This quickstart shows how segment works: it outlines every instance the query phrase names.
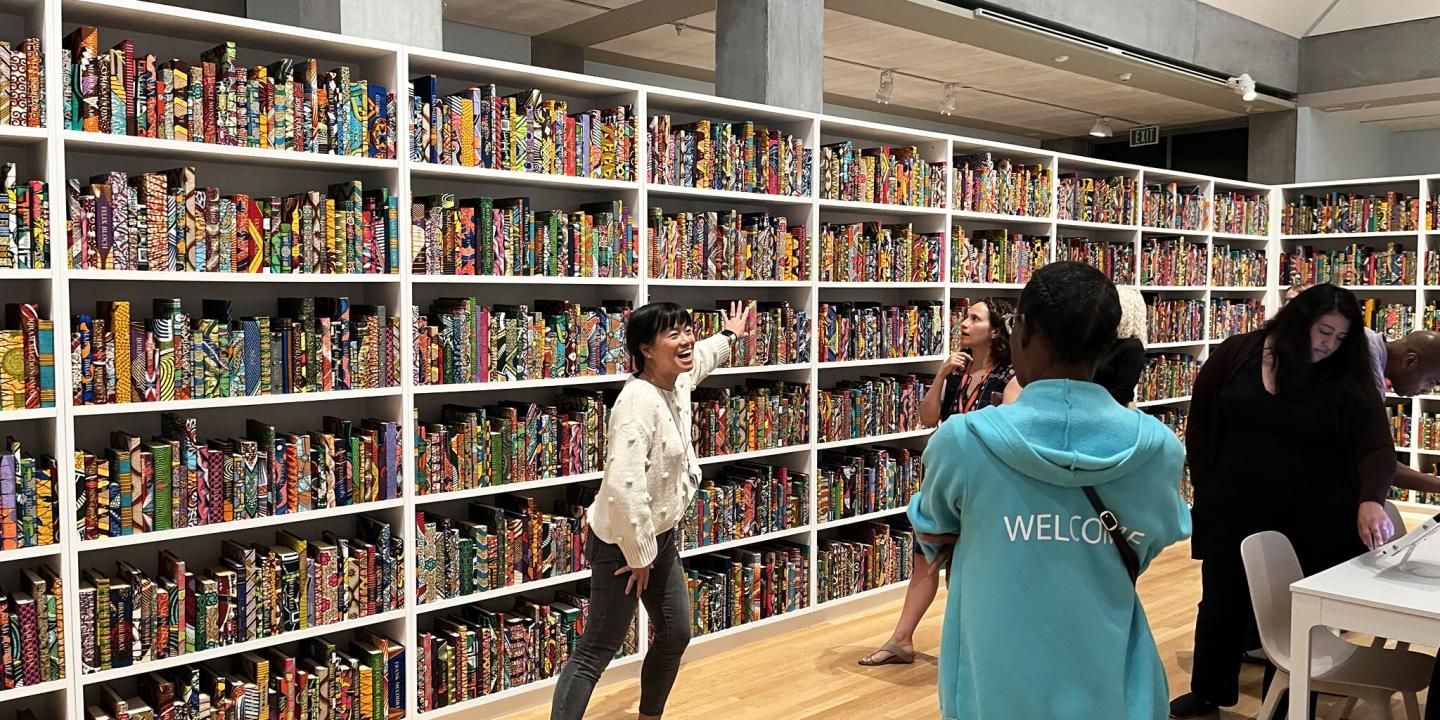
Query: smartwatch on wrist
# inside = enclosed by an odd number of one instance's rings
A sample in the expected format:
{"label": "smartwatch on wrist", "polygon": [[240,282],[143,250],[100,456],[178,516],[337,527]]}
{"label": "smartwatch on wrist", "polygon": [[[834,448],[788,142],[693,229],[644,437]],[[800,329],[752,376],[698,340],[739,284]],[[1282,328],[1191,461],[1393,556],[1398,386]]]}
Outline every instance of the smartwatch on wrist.
{"label": "smartwatch on wrist", "polygon": [[720,330],[720,334],[724,335],[731,343],[738,341],[739,337],[735,332],[727,328]]}

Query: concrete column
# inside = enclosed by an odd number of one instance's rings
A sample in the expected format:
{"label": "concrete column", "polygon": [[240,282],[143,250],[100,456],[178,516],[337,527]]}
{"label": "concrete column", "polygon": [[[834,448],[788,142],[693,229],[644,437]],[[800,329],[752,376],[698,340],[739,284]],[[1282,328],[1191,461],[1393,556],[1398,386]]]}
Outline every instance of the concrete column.
{"label": "concrete column", "polygon": [[530,39],[530,64],[541,67],[583,74],[585,70],[585,53],[584,48],[574,45],[562,43],[536,36]]}
{"label": "concrete column", "polygon": [[824,0],[717,0],[715,58],[717,92],[720,96],[814,112],[823,110]]}
{"label": "concrete column", "polygon": [[1297,111],[1291,110],[1252,115],[1249,119],[1247,181],[1266,184],[1283,184],[1296,182],[1297,138]]}
{"label": "concrete column", "polygon": [[440,50],[443,46],[443,0],[406,0],[400,4],[378,0],[246,0],[246,17],[323,31]]}

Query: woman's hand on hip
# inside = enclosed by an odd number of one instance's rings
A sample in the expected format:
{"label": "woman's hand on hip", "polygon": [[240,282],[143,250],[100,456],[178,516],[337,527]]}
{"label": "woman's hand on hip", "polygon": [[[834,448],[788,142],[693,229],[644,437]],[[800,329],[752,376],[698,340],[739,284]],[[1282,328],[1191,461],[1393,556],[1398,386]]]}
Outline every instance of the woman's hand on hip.
{"label": "woman's hand on hip", "polygon": [[1366,546],[1372,550],[1385,544],[1393,535],[1395,530],[1391,521],[1382,504],[1372,501],[1365,501],[1359,504],[1357,523],[1359,535]]}
{"label": "woman's hand on hip", "polygon": [[631,574],[626,587],[625,594],[630,594],[633,588],[638,598],[640,593],[648,587],[648,582],[652,566],[648,566],[640,568],[633,568],[627,565],[617,570],[614,574],[617,576],[627,573]]}

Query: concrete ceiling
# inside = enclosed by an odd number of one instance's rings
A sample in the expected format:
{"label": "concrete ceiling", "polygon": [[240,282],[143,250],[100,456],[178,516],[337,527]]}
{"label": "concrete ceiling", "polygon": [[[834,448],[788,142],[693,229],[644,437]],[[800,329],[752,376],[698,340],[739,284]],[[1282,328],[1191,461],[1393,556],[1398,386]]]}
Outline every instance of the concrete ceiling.
{"label": "concrete ceiling", "polygon": [[1298,38],[1440,16],[1440,3],[1435,0],[1199,0],[1206,4]]}
{"label": "concrete ceiling", "polygon": [[631,4],[639,0],[448,0],[445,5],[444,18],[449,21],[490,28],[527,36],[542,34]]}

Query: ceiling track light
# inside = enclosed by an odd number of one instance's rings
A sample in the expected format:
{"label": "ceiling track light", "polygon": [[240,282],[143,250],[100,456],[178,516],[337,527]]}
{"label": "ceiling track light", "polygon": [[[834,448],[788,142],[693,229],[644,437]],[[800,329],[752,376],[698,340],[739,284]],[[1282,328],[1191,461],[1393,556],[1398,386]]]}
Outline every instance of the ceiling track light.
{"label": "ceiling track light", "polygon": [[1243,73],[1236,77],[1231,77],[1226,80],[1226,85],[1233,89],[1237,93],[1241,95],[1243,101],[1250,102],[1256,99],[1258,95],[1256,88],[1256,84],[1252,77],[1247,73]]}
{"label": "ceiling track light", "polygon": [[1108,117],[1100,116],[1096,120],[1089,132],[1089,135],[1098,138],[1108,138],[1113,137],[1113,130]]}
{"label": "ceiling track light", "polygon": [[952,115],[957,106],[957,97],[958,85],[955,83],[945,83],[943,87],[943,94],[939,109],[940,114],[946,116]]}
{"label": "ceiling track light", "polygon": [[889,69],[881,70],[879,83],[875,92],[876,103],[889,104],[894,92],[894,72]]}
{"label": "ceiling track light", "polygon": [[677,36],[681,36],[685,28],[685,23],[682,19],[681,21],[675,21],[673,24],[674,29]]}

